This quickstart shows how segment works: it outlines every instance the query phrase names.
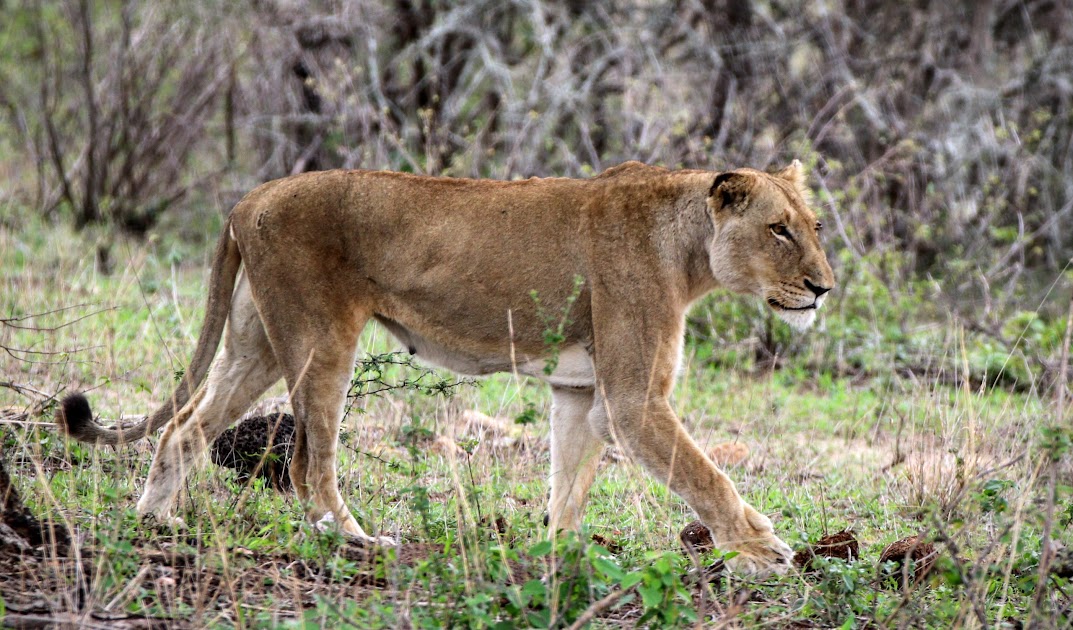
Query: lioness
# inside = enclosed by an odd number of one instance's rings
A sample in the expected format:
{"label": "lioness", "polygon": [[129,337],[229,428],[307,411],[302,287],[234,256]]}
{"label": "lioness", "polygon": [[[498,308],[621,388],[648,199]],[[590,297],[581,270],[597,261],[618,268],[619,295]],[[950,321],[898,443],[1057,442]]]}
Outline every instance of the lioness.
{"label": "lioness", "polygon": [[[339,171],[309,173],[265,183],[243,197],[227,219],[213,261],[205,319],[193,358],[171,400],[140,423],[121,430],[95,424],[87,400],[78,394],[64,400],[56,420],[77,440],[114,444],[138,439],[166,424],[137,511],[168,521],[181,483],[211,442],[282,376],[292,392],[297,441],[290,471],[294,489],[314,522],[335,520],[348,535],[374,541],[353,518],[337,488],[336,442],[360,332],[370,320],[376,320],[421,360],[474,376],[512,370],[548,381],[552,388],[549,530],[577,529],[604,444],[613,440],[692,506],[722,548],[739,552],[729,563],[737,570],[758,573],[785,570],[791,553],[774,533],[771,522],[741,499],[732,482],[706,457],[686,433],[668,402],[681,352],[686,310],[716,286],[763,297],[779,316],[797,328],[809,326],[835,280],[818,238],[819,224],[808,205],[799,162],[773,174],[747,169],[719,173],[694,170],[671,171],[630,161],[587,180],[556,178],[508,182],[426,177],[391,172]],[[573,296],[562,345],[554,350],[545,344],[546,314],[563,312]],[[208,371],[222,336],[223,350]],[[554,356],[554,371],[543,369]]]}

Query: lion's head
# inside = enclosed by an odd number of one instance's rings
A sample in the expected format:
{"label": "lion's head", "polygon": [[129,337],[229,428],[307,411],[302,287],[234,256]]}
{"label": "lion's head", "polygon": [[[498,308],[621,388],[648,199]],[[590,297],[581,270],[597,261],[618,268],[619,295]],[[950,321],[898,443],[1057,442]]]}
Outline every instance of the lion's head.
{"label": "lion's head", "polygon": [[708,202],[716,231],[710,249],[712,272],[722,285],[737,292],[761,296],[781,319],[797,329],[803,329],[811,325],[828,292],[835,286],[835,280],[819,238],[821,224],[807,203],[808,195],[800,162],[796,161],[774,175],[746,168],[718,174],[710,190]]}

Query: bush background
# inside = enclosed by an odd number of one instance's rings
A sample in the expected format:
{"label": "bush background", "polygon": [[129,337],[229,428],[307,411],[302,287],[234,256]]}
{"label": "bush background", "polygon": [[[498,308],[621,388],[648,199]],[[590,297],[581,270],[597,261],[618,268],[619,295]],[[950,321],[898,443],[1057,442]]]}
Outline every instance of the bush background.
{"label": "bush background", "polygon": [[[1052,286],[1073,255],[1073,15],[1062,2],[997,0],[918,4],[869,0],[813,3],[698,0],[673,2],[208,2],[152,3],[76,0],[51,3],[6,0],[0,25],[0,168],[5,224],[15,223],[13,208],[31,208],[51,221],[103,227],[95,244],[107,268],[113,232],[143,235],[161,229],[203,233],[183,224],[203,220],[205,209],[224,214],[243,192],[266,180],[311,169],[370,168],[467,177],[587,176],[628,159],[687,168],[777,167],[796,157],[808,165],[836,271],[848,290],[862,273],[893,304],[926,292],[912,319],[956,318],[993,350],[1015,352],[1029,342],[1027,362],[1049,374],[1069,285]],[[767,339],[767,352],[792,352],[772,338],[771,323],[752,323],[745,332]]]}
{"label": "bush background", "polygon": [[[0,451],[31,510],[71,528],[93,566],[46,549],[27,559],[0,553],[0,614],[24,614],[39,599],[51,615],[126,614],[194,626],[354,625],[567,625],[629,582],[639,589],[600,613],[607,624],[765,623],[795,627],[973,627],[1014,622],[1069,627],[1069,577],[1047,577],[1072,520],[1069,322],[1073,307],[1073,14],[1067,2],[1048,0],[957,0],[946,2],[684,0],[676,2],[484,1],[355,2],[0,0]],[[265,180],[313,169],[370,168],[462,177],[589,176],[630,158],[674,168],[779,168],[796,157],[805,162],[838,285],[809,335],[794,335],[754,299],[715,293],[690,313],[684,371],[674,404],[702,446],[738,440],[753,451],[730,475],[795,548],[847,525],[856,529],[867,562],[824,564],[820,573],[703,591],[681,576],[693,564],[678,551],[674,534],[691,516],[684,505],[636,469],[609,455],[594,493],[588,526],[624,548],[614,554],[580,539],[553,549],[539,542],[545,486],[547,393],[540,387],[499,376],[447,398],[414,386],[388,399],[357,400],[343,432],[343,492],[365,527],[443,551],[416,566],[387,562],[370,575],[340,540],[309,530],[293,500],[210,469],[189,483],[181,507],[197,537],[166,535],[140,528],[132,510],[147,469],[151,443],[112,451],[68,444],[51,431],[52,394],[86,388],[105,418],[141,413],[164,399],[188,359],[199,328],[209,256],[223,217],[243,194]],[[887,542],[918,532],[937,542],[945,555],[936,578],[912,588],[882,588],[873,562]],[[515,581],[503,569],[533,556],[561,582]],[[370,329],[361,347],[373,355],[392,348],[383,331]],[[391,387],[425,374],[393,366],[381,375]],[[490,515],[503,515],[509,529],[488,534]]]}

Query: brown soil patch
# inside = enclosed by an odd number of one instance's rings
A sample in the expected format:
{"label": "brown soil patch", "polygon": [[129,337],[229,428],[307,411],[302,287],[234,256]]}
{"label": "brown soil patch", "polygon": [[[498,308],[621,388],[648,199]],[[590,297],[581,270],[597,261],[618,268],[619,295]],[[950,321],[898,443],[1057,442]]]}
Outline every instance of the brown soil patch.
{"label": "brown soil patch", "polygon": [[222,433],[214,442],[210,451],[211,461],[215,464],[236,471],[239,481],[245,482],[254,476],[264,478],[272,488],[282,491],[291,490],[289,466],[294,451],[295,429],[295,418],[288,413],[248,418]]}
{"label": "brown soil patch", "polygon": [[64,550],[69,544],[69,536],[65,527],[59,523],[41,523],[24,505],[5,467],[2,459],[0,459],[0,547],[24,549],[28,547],[46,544],[54,544]]}
{"label": "brown soil patch", "polygon": [[[893,562],[894,566],[889,574],[898,578],[899,583],[905,586],[918,583],[926,577],[931,570],[938,555],[938,551],[933,543],[927,542],[920,536],[912,536],[894,542],[884,549],[879,560],[880,567],[887,562]],[[907,559],[912,561],[912,571],[908,573],[906,564]]]}
{"label": "brown soil patch", "polygon": [[842,531],[823,537],[807,547],[796,552],[793,559],[793,564],[803,570],[808,570],[816,557],[838,558],[848,562],[860,558],[859,543],[853,534],[847,530]]}
{"label": "brown soil patch", "polygon": [[683,529],[680,534],[680,539],[687,550],[698,552],[709,551],[714,549],[714,543],[710,531],[703,523],[698,520],[694,520]]}

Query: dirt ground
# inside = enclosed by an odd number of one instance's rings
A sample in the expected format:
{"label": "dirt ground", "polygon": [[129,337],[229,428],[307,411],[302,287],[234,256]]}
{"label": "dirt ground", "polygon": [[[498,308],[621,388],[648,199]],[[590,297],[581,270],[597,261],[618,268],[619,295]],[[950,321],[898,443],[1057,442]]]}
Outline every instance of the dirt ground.
{"label": "dirt ground", "polygon": [[[141,565],[136,577],[112,602],[97,601],[92,596],[95,580],[102,578],[101,564],[109,561],[108,554],[91,547],[72,548],[68,554],[58,554],[46,545],[29,550],[0,547],[0,592],[6,607],[5,626],[34,627],[51,624],[85,627],[105,626],[113,628],[173,628],[202,627],[206,620],[202,614],[212,614],[219,622],[256,611],[271,601],[274,614],[297,615],[302,609],[313,604],[317,595],[360,600],[372,589],[390,589],[390,568],[415,564],[431,555],[434,545],[405,543],[389,552],[371,551],[346,543],[336,553],[357,565],[357,570],[344,580],[333,576],[325,567],[288,555],[269,555],[241,549],[230,550],[228,563],[210,561],[220,555],[174,551],[180,544],[135,541],[135,552]],[[171,610],[188,609],[192,614],[184,619],[133,615],[124,612],[136,597],[147,597],[155,591],[157,601],[182,603],[186,606],[170,606]]]}

